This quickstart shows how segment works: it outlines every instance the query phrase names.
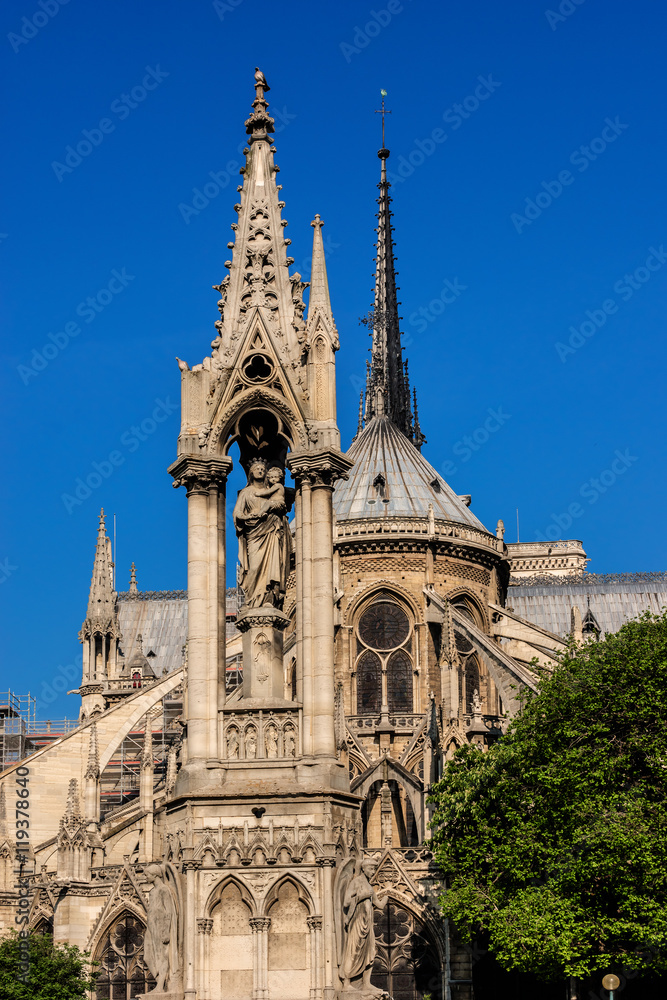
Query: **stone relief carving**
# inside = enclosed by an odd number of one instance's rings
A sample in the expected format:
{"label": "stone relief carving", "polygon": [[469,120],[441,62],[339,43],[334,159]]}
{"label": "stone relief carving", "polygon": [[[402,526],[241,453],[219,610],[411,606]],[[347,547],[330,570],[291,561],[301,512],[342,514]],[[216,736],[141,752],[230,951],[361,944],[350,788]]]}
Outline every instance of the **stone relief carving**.
{"label": "stone relief carving", "polygon": [[224,736],[227,751],[222,754],[228,760],[254,759],[258,757],[272,759],[297,757],[298,716],[288,709],[265,712],[251,711],[243,713],[225,713]]}

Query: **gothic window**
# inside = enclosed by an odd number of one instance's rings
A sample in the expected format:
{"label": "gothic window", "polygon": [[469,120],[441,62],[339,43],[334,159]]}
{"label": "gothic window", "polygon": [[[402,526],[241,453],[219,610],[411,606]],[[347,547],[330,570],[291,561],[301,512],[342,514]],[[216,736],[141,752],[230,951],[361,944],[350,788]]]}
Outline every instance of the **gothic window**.
{"label": "gothic window", "polygon": [[399,646],[407,639],[410,629],[410,625],[407,615],[397,604],[384,601],[371,605],[362,616],[359,625],[359,635],[363,642],[372,649],[381,650],[386,650]]}
{"label": "gothic window", "polygon": [[379,712],[381,707],[381,665],[380,660],[376,653],[366,649],[357,663],[357,714],[361,715]]}
{"label": "gothic window", "polygon": [[139,920],[130,914],[124,913],[109,928],[98,950],[96,959],[99,964],[99,972],[95,987],[97,1000],[128,1000],[155,987],[156,983],[145,965],[143,957],[143,948],[145,928]]}
{"label": "gothic window", "polygon": [[410,618],[399,604],[383,593],[362,612],[357,629],[357,711],[359,715],[386,712],[411,712],[413,708],[413,672],[411,626]]}
{"label": "gothic window", "polygon": [[434,1000],[441,1000],[442,973],[438,963],[437,951],[427,931],[418,919],[408,910],[389,898],[384,907],[374,912],[374,927],[376,938],[376,955],[371,978],[372,984],[387,993],[395,1000],[421,1000],[428,995]]}
{"label": "gothic window", "polygon": [[479,666],[475,657],[468,658],[465,668],[465,692],[466,714],[473,714],[473,702],[475,690],[481,699]]}
{"label": "gothic window", "polygon": [[412,676],[412,663],[410,658],[404,650],[399,650],[391,654],[387,667],[388,705],[390,712],[411,712],[413,707]]}
{"label": "gothic window", "polygon": [[140,672],[134,672],[132,676],[132,680],[133,684],[132,685],[134,689],[141,688],[142,684],[142,678]]}

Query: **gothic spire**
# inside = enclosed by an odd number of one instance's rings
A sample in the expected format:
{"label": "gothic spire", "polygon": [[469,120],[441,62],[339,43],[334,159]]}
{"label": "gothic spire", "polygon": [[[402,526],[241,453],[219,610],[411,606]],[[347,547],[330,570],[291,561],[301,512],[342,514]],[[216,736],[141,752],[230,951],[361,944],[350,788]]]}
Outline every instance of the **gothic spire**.
{"label": "gothic spire", "polygon": [[413,440],[412,427],[411,400],[403,363],[400,326],[398,308],[392,224],[391,200],[386,165],[390,152],[384,145],[384,115],[391,112],[385,111],[383,91],[382,106],[382,121],[383,147],[377,152],[381,162],[381,178],[378,186],[380,190],[377,233],[374,302],[372,310],[372,340],[369,385],[366,402],[366,422],[375,416],[386,415],[409,439]]}
{"label": "gothic spire", "polygon": [[324,224],[318,214],[310,224],[314,229],[311,274],[308,313],[309,319],[317,306],[327,317],[331,317],[331,307],[322,235],[321,229]]}
{"label": "gothic spire", "polygon": [[104,511],[102,507],[100,514],[93,571],[89,596],[87,618],[94,621],[102,618],[106,620],[114,617],[115,605],[115,596],[113,586],[113,566],[111,546],[111,542],[106,533]]}

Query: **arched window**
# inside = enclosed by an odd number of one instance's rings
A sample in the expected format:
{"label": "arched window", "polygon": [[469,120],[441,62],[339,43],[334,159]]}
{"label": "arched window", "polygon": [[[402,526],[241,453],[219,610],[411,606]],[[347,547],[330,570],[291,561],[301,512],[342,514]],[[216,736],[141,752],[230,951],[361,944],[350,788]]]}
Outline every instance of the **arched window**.
{"label": "arched window", "polygon": [[388,661],[387,670],[388,704],[390,712],[411,712],[413,705],[412,676],[412,661],[405,651],[401,649],[391,654]]}
{"label": "arched window", "polygon": [[372,651],[366,650],[359,659],[357,665],[357,714],[361,715],[379,712],[381,707],[381,663],[379,657]]}
{"label": "arched window", "polygon": [[473,702],[476,690],[479,698],[481,699],[479,666],[476,657],[473,656],[468,658],[465,668],[465,709],[467,714],[473,714]]}
{"label": "arched window", "polygon": [[141,688],[142,684],[142,678],[140,672],[133,672],[132,679],[133,683],[132,685],[134,689]]}
{"label": "arched window", "polygon": [[412,624],[405,611],[392,596],[382,592],[362,613],[357,626],[357,711],[359,715],[387,712],[413,712],[413,700]]}
{"label": "arched window", "polygon": [[377,946],[371,979],[371,983],[397,1000],[420,1000],[428,996],[435,1000],[442,1000],[442,976],[437,949],[427,928],[412,912],[390,897],[382,908],[374,910],[374,924]]}
{"label": "arched window", "polygon": [[97,1000],[128,1000],[155,987],[156,983],[144,962],[143,950],[145,927],[135,916],[125,912],[111,924],[96,953],[96,960],[99,964],[99,972],[95,987]]}

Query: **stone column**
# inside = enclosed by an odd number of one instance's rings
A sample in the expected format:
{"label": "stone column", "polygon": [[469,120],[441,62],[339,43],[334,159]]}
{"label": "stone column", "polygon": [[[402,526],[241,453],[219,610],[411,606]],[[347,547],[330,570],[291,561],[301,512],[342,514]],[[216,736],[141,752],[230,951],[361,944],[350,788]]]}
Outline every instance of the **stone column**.
{"label": "stone column", "polygon": [[210,951],[210,940],[213,924],[212,918],[198,918],[196,922],[199,948],[198,946],[198,965],[196,979],[198,1000],[208,1000],[210,993],[209,973]]}
{"label": "stone column", "polygon": [[315,452],[293,452],[288,458],[288,465],[295,479],[297,490],[296,555],[297,607],[297,640],[301,658],[304,722],[304,756],[335,757],[334,712],[334,684],[333,531],[332,495],[335,482],[346,475],[352,464],[341,453],[327,450]]}
{"label": "stone column", "polygon": [[336,861],[335,857],[319,857],[317,863],[321,870],[321,897],[323,901],[321,964],[323,968],[323,995],[326,1000],[333,1000],[335,993],[338,989],[338,969],[333,908],[333,887],[335,875]]}
{"label": "stone column", "polygon": [[321,938],[322,934],[322,916],[317,915],[306,918],[309,929],[310,981],[309,1000],[322,1000],[322,985],[323,979]]}
{"label": "stone column", "polygon": [[188,761],[181,773],[202,768],[207,760],[218,759],[217,719],[220,681],[220,657],[224,677],[224,596],[221,604],[219,593],[219,579],[224,576],[224,547],[220,545],[219,531],[224,525],[219,525],[219,497],[225,495],[226,478],[231,466],[231,459],[183,456],[169,468],[176,486],[185,485],[188,499],[188,692],[187,702]]}
{"label": "stone column", "polygon": [[253,979],[252,1000],[268,1000],[269,995],[268,984],[268,933],[271,922],[270,917],[252,917],[249,921],[253,936]]}
{"label": "stone column", "polygon": [[196,1000],[197,995],[196,978],[197,949],[195,935],[195,909],[197,872],[202,866],[202,862],[197,860],[183,860],[182,867],[186,877],[185,914],[180,918],[184,920],[183,949],[183,983],[185,1000]]}

